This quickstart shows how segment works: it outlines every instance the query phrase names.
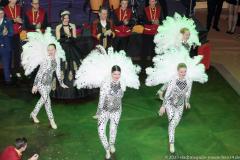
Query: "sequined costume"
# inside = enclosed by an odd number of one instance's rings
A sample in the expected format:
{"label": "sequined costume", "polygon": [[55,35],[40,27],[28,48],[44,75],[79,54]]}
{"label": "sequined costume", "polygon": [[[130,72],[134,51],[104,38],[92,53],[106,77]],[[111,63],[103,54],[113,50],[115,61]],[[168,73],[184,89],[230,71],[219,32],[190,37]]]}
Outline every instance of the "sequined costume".
{"label": "sequined costume", "polygon": [[[146,75],[147,73],[146,84],[148,86],[154,86],[159,84],[163,84],[171,80],[172,76],[176,74],[177,70],[178,63],[186,63],[188,70],[188,77],[193,81],[203,83],[207,82],[208,78],[207,74],[205,72],[205,66],[201,63],[202,57],[201,55],[190,57],[189,53],[191,49],[195,47],[200,45],[199,38],[195,23],[193,20],[180,15],[176,12],[173,17],[167,17],[163,22],[163,24],[158,27],[158,33],[155,35],[154,42],[156,45],[155,49],[156,55],[152,60],[154,66],[146,68]],[[182,33],[181,33],[184,28],[190,33],[188,38]]]}
{"label": "sequined costume", "polygon": [[[105,150],[109,150],[110,146],[114,146],[117,133],[117,129],[119,122],[122,110],[122,104],[123,90],[122,90],[120,82],[113,82],[108,81],[103,84],[100,90],[100,96],[99,101],[97,114],[99,115],[98,122],[98,131],[99,137],[103,146]],[[106,126],[109,120],[110,120],[110,125],[109,142],[106,134]]]}
{"label": "sequined costume", "polygon": [[51,89],[52,85],[53,73],[55,71],[59,82],[62,86],[63,83],[60,72],[60,62],[57,62],[57,60],[50,59],[50,57],[49,57],[41,64],[37,74],[34,82],[34,86],[37,86],[37,89],[41,96],[34,109],[31,114],[32,115],[36,117],[42,106],[43,105],[45,105],[45,109],[47,113],[49,120],[53,120],[54,119],[51,107],[51,102],[49,94],[50,94]]}
{"label": "sequined costume", "polygon": [[184,106],[189,103],[189,99],[191,94],[192,82],[191,80],[187,78],[181,79],[177,76],[178,77],[175,77],[169,82],[165,84],[164,84],[160,90],[163,92],[166,90],[165,97],[164,95],[163,105],[166,109],[167,114],[169,123],[168,129],[169,139],[169,143],[174,143],[175,128],[176,128],[180,121],[183,113]]}

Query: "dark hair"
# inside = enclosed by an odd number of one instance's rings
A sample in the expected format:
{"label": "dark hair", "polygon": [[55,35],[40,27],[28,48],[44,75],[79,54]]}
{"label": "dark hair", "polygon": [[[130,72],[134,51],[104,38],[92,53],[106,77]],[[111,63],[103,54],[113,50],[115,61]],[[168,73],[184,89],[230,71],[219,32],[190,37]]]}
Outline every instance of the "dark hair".
{"label": "dark hair", "polygon": [[114,65],[111,70],[112,73],[116,71],[117,71],[121,72],[121,68],[117,65]]}
{"label": "dark hair", "polygon": [[[65,17],[67,14],[70,18],[70,11],[65,9],[63,10],[61,10],[59,14],[59,15],[61,19]],[[64,14],[63,13],[63,12],[69,12]]]}
{"label": "dark hair", "polygon": [[23,146],[24,148],[27,143],[27,139],[24,137],[22,138],[17,138],[15,141],[15,145],[16,149],[21,149]]}
{"label": "dark hair", "polygon": [[48,47],[51,46],[53,46],[56,50],[56,45],[54,43],[50,43],[48,46]]}
{"label": "dark hair", "polygon": [[103,6],[102,5],[99,9],[99,13],[103,12],[102,11],[102,10],[106,10],[108,13],[108,8]]}

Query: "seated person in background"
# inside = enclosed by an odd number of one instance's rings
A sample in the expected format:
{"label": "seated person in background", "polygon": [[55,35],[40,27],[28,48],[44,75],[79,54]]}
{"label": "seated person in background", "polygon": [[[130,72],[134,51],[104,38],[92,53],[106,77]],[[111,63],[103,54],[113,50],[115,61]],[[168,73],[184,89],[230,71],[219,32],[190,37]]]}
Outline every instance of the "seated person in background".
{"label": "seated person in background", "polygon": [[154,55],[154,46],[155,46],[153,42],[154,37],[157,32],[158,27],[160,23],[161,15],[161,9],[160,5],[157,5],[157,1],[155,0],[149,0],[149,6],[144,9],[145,16],[144,17],[144,33],[143,40],[144,44],[149,44],[147,45],[143,45],[143,55],[142,59],[147,59],[148,56],[153,57]]}
{"label": "seated person in background", "polygon": [[[27,146],[27,139],[25,138],[17,138],[15,142],[15,146],[8,146],[0,155],[0,160],[21,160],[22,155],[25,150],[26,150]],[[38,160],[38,154],[34,154],[31,158],[27,159],[30,160]]]}
{"label": "seated person in background", "polygon": [[119,50],[123,50],[127,51],[128,44],[130,33],[131,35],[131,28],[133,24],[132,20],[131,22],[132,17],[132,13],[131,9],[128,8],[128,0],[121,0],[120,7],[114,11],[113,17],[114,27],[114,31],[116,35],[116,37],[114,41],[114,45],[115,49],[119,51]]}
{"label": "seated person in background", "polygon": [[[155,0],[158,1],[161,7],[161,14],[163,15],[161,15],[164,20],[168,15],[168,10],[167,1],[169,0]],[[145,0],[145,6],[148,6],[149,4],[149,0]],[[181,0],[182,1],[190,1],[188,0]],[[176,1],[180,1],[180,0],[176,0]],[[196,0],[192,0],[194,1]]]}
{"label": "seated person in background", "polygon": [[13,52],[14,70],[16,74],[17,77],[21,77],[20,73],[21,63],[21,50],[20,37],[20,33],[22,30],[22,24],[23,22],[21,16],[21,6],[17,4],[17,0],[9,0],[9,4],[4,7],[4,11],[7,18],[12,21],[13,25],[14,34],[12,40],[12,44],[11,42]]}
{"label": "seated person in background", "polygon": [[39,0],[31,0],[31,4],[32,8],[27,11],[24,18],[24,24],[27,31],[35,31],[37,29],[42,29],[40,30],[44,31],[48,25],[47,15],[44,9],[40,8],[39,4]]}
{"label": "seated person in background", "polygon": [[92,35],[96,40],[97,38],[98,44],[99,44],[105,47],[103,48],[107,48],[111,46],[112,46],[113,38],[115,37],[115,33],[113,32],[113,28],[112,23],[109,19],[108,21],[108,11],[107,9],[103,7],[104,8],[100,8],[99,13],[99,19],[95,20],[92,25]]}

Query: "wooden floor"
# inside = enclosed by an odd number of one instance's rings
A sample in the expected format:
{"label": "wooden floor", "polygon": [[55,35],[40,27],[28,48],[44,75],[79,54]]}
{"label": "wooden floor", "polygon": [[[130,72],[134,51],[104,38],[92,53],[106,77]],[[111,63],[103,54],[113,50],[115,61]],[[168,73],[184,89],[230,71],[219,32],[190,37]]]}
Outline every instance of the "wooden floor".
{"label": "wooden floor", "polygon": [[[228,20],[227,19],[227,9],[224,9],[222,13],[219,25],[219,28],[222,30],[219,32],[211,29],[209,33],[208,38],[210,42],[212,50],[211,58],[212,64],[222,75],[230,84],[239,95],[240,95],[240,33],[240,27],[238,27],[235,34],[233,35],[229,35],[225,33],[227,29]],[[206,21],[206,14],[207,14],[206,10],[197,10],[196,12],[196,16],[201,22],[201,23],[205,25]]]}

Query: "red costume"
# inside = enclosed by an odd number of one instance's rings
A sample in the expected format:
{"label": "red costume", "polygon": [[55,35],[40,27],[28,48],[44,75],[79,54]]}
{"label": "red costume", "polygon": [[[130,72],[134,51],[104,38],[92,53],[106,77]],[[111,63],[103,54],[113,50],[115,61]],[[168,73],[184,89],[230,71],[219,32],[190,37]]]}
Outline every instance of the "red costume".
{"label": "red costume", "polygon": [[[108,20],[106,20],[106,26],[102,26],[102,25],[99,19],[98,19],[94,21],[92,25],[92,35],[98,42],[96,43],[100,44],[106,48],[110,47],[112,44],[112,40],[114,37],[115,36],[114,33],[110,36],[104,36],[104,33],[108,30],[112,30],[113,32],[112,28],[113,28],[112,21]],[[100,35],[99,37],[97,36]]]}
{"label": "red costume", "polygon": [[146,24],[144,26],[144,34],[153,35],[154,35],[158,32],[157,31],[159,24],[153,24],[153,21],[157,20],[160,21],[161,9],[161,7],[159,6],[155,6],[157,7],[152,8],[148,6],[149,7],[146,7],[144,11],[145,11],[146,19]]}
{"label": "red costume", "polygon": [[125,26],[124,21],[126,21],[130,22],[132,15],[132,13],[130,9],[123,10],[120,8],[119,8],[114,11],[115,16],[114,25],[114,30],[117,37],[123,37],[130,36],[131,32],[130,24],[126,25]]}
{"label": "red costume", "polygon": [[[11,20],[18,18],[16,17],[21,17],[21,9],[20,5],[15,4],[17,5],[13,6],[15,7],[13,8],[8,5],[4,7],[4,11],[6,15],[7,18]],[[18,23],[13,22],[15,23],[13,23],[14,34],[19,34],[22,30],[22,24]]]}
{"label": "red costume", "polygon": [[21,155],[18,155],[20,154],[16,151],[15,147],[11,146],[8,147],[2,152],[0,156],[0,160],[21,160]]}
{"label": "red costume", "polygon": [[47,15],[45,11],[43,10],[45,9],[39,8],[39,10],[35,12],[31,9],[30,9],[26,12],[25,19],[26,27],[27,31],[35,31],[36,29],[36,25],[40,23],[41,25],[41,30],[44,31],[46,29],[48,21],[47,23]]}

